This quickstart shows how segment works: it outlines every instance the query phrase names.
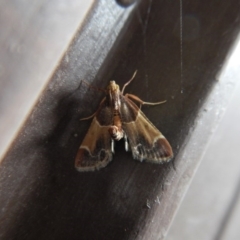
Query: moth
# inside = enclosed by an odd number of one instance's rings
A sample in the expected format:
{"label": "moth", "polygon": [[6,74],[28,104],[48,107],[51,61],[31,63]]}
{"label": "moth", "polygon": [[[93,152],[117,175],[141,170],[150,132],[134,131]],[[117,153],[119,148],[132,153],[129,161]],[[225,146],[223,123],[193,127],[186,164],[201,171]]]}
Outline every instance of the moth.
{"label": "moth", "polygon": [[[158,105],[167,101],[152,103],[143,101],[135,95],[129,94],[123,95],[126,86],[135,78],[136,71],[133,76],[123,87],[121,91],[115,81],[111,81],[105,91],[106,95],[101,102],[97,111],[89,117],[81,119],[82,120],[93,119],[89,129],[77,153],[75,160],[75,166],[78,171],[91,171],[98,170],[106,166],[113,159],[115,141],[118,141],[124,138],[125,144],[125,150],[127,151],[131,150],[133,158],[142,162],[144,160],[155,163],[162,163],[170,161],[173,156],[171,145],[158,129],[154,126],[141,110],[141,105]],[[140,105],[138,108],[137,103]]]}

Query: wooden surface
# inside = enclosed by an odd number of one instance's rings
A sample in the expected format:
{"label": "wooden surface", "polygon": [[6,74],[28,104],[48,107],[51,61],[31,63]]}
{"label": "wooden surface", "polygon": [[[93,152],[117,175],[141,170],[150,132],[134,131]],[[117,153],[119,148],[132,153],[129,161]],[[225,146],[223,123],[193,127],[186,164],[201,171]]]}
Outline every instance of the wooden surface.
{"label": "wooden surface", "polygon": [[[180,31],[180,2],[158,1],[140,1],[138,5],[124,8],[109,0],[97,3],[88,16],[82,29],[76,33],[56,71],[52,68],[53,75],[19,135],[2,163],[0,176],[1,184],[0,200],[2,209],[0,231],[1,239],[150,239],[162,239],[166,233],[175,212],[190,182],[211,134],[211,129],[220,120],[204,113],[204,106],[208,104],[207,97],[213,95],[216,88],[216,78],[239,31],[239,20],[238,1],[233,0],[220,3],[204,1],[200,3],[183,2],[182,46]],[[74,168],[74,157],[90,123],[78,121],[82,117],[88,116],[94,112],[103,96],[101,92],[89,89],[79,82],[84,79],[95,86],[104,88],[110,79],[114,79],[122,86],[132,75],[137,68],[138,73],[134,81],[124,92],[132,93],[147,101],[167,100],[166,104],[153,107],[143,107],[143,111],[149,118],[164,134],[172,145],[176,157],[174,161],[176,171],[172,163],[164,165],[156,165],[134,161],[130,153],[126,153],[122,142],[117,145],[113,162],[103,170],[91,173],[79,173]],[[212,106],[221,109],[227,104],[223,102]]]}
{"label": "wooden surface", "polygon": [[[240,41],[237,49],[233,50],[233,55],[230,59],[228,65],[220,77],[220,85],[224,82],[228,83],[226,86],[231,89],[235,89],[233,96],[226,94],[226,88],[224,93],[218,94],[220,99],[211,99],[211,101],[225,101],[230,102],[219,127],[217,127],[214,135],[208,147],[201,163],[183,201],[177,214],[167,235],[166,240],[184,239],[207,240],[236,240],[240,239],[239,225],[240,213],[240,163],[239,159],[240,131],[240,111],[235,111],[238,109],[240,101],[240,84],[239,80],[240,76]],[[208,108],[208,111],[215,112],[216,117],[218,109]],[[232,84],[235,78],[238,84]]]}
{"label": "wooden surface", "polygon": [[0,161],[28,115],[52,74],[60,59],[68,47],[71,40],[77,30],[85,18],[88,11],[92,5],[94,1],[71,1],[71,5],[66,1],[60,1],[56,0],[43,2],[42,0],[32,1],[23,1],[5,0],[0,2],[0,25],[1,29],[0,44],[0,117]]}

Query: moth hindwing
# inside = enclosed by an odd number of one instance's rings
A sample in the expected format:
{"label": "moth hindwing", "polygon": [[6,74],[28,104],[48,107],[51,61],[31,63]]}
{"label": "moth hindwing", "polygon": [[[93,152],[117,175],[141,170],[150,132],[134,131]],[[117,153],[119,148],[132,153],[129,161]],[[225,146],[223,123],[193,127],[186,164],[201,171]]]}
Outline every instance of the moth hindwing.
{"label": "moth hindwing", "polygon": [[145,160],[149,162],[158,163],[162,163],[170,161],[173,156],[172,148],[166,138],[162,134],[149,120],[140,109],[133,101],[137,102],[141,105],[145,104],[152,105],[162,104],[163,102],[152,103],[144,102],[136,96],[131,94],[122,95],[125,88],[133,79],[136,73],[136,71],[132,78],[126,83],[121,92],[118,84],[113,81],[110,82],[106,90],[106,97],[102,100],[98,109],[91,117],[82,119],[83,120],[93,118],[91,125],[78,151],[75,161],[75,166],[78,171],[93,171],[105,167],[112,159],[114,151],[114,142],[124,138],[126,151],[131,150],[133,158],[141,161]]}

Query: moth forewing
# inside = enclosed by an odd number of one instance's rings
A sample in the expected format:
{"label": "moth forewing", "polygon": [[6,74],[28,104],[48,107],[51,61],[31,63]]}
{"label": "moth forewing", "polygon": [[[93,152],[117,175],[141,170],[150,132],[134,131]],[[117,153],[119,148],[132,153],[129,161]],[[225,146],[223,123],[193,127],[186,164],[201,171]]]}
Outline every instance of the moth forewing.
{"label": "moth forewing", "polygon": [[97,170],[106,166],[112,159],[111,142],[111,138],[108,132],[109,126],[102,126],[98,121],[97,116],[95,116],[92,121],[91,125],[78,151],[77,155],[75,159],[75,166],[78,171],[92,171]]}
{"label": "moth forewing", "polygon": [[[129,144],[131,148],[132,152],[133,158],[141,161],[145,160],[151,162],[159,163],[168,162],[173,156],[172,148],[169,143],[163,135],[150,121],[144,114],[137,106],[136,104],[127,97],[124,97],[123,100],[124,104],[121,112],[123,117],[123,129],[127,136],[129,140]],[[129,110],[127,113],[126,109],[130,109],[136,113],[132,114],[133,118],[129,117],[130,115]]]}

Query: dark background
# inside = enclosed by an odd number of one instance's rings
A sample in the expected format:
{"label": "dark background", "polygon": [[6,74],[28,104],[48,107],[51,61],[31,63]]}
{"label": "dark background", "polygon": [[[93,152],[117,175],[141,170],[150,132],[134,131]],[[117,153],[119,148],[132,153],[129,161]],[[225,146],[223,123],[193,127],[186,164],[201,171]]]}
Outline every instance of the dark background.
{"label": "dark background", "polygon": [[[185,161],[177,155],[182,148],[190,129],[194,126],[194,121],[200,108],[217,80],[217,76],[239,31],[239,23],[240,6],[239,1],[203,1],[199,2],[185,1],[140,1],[135,5],[127,18],[114,18],[114,12],[119,6],[115,3],[107,4],[107,1],[95,5],[87,17],[83,26],[76,34],[68,49],[51,78],[42,95],[29,116],[24,126],[12,145],[1,165],[1,191],[0,200],[2,207],[0,230],[0,239],[141,239],[141,231],[150,223],[156,208],[166,209],[166,216],[159,216],[159,228],[168,226],[178,203],[173,199],[161,202],[161,198],[172,188],[165,183],[169,175],[179,174],[177,169],[178,161]],[[105,88],[110,80],[114,79],[121,86],[130,79],[135,70],[139,70],[135,79],[127,88],[125,92],[134,94],[149,102],[168,100],[164,105],[149,107],[143,106],[142,110],[158,129],[164,134],[171,144],[176,158],[169,164],[157,165],[133,160],[130,152],[125,152],[123,141],[117,144],[113,161],[105,168],[99,171],[87,173],[79,173],[74,168],[74,160],[77,150],[87,131],[91,121],[79,121],[80,118],[91,115],[97,108],[103,96],[102,92],[93,90],[80,82],[84,79],[96,87]],[[123,26],[107,55],[100,54],[109,44],[114,31],[114,24],[124,21]],[[109,21],[102,22],[105,28],[113,28],[109,33],[103,28],[96,34],[97,22],[105,18]],[[87,49],[92,40],[95,44],[95,48]],[[107,9],[109,15],[100,15]]]}

